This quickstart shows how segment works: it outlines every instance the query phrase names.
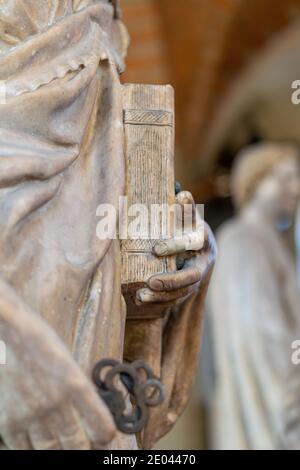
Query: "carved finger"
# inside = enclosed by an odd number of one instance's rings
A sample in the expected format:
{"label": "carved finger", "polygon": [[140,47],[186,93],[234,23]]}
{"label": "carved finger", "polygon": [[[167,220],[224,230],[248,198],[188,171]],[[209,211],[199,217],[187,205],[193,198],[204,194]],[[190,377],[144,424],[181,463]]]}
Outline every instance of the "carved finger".
{"label": "carved finger", "polygon": [[187,251],[198,251],[202,250],[205,242],[205,225],[203,222],[202,228],[194,232],[190,232],[184,235],[180,238],[174,238],[167,240],[162,241],[156,244],[153,249],[155,254],[160,257],[169,256],[177,254],[181,254]]}
{"label": "carved finger", "polygon": [[206,261],[201,263],[200,255],[195,259],[193,258],[185,262],[185,265],[182,270],[176,272],[171,273],[161,274],[154,276],[149,280],[148,284],[151,289],[155,291],[171,291],[188,287],[200,282],[205,272],[207,265]]}
{"label": "carved finger", "polygon": [[197,210],[195,202],[193,197],[191,193],[187,191],[181,191],[176,197],[176,202],[181,206],[181,210],[180,219],[178,218],[179,214],[177,211],[177,222],[176,235],[182,235],[183,232],[187,232],[195,230],[197,225]]}
{"label": "carved finger", "polygon": [[[199,230],[204,231],[204,238],[206,242],[211,231],[209,227],[204,221],[200,213],[197,209],[197,206],[191,193],[187,191],[181,191],[177,196],[177,201],[184,209],[184,206],[191,206],[192,216],[193,220],[192,227],[192,231],[194,231]],[[187,226],[185,223],[185,228],[187,228]]]}
{"label": "carved finger", "polygon": [[137,292],[137,298],[139,302],[144,303],[162,303],[175,301],[182,298],[187,296],[193,292],[191,288],[180,289],[170,292],[156,292],[149,289],[145,288],[141,289]]}

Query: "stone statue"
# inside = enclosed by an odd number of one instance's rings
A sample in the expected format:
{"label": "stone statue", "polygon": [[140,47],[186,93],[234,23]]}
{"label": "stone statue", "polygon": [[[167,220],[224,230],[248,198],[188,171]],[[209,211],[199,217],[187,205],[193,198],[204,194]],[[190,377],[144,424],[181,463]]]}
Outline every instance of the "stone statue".
{"label": "stone statue", "polygon": [[[126,326],[126,306],[121,293],[119,240],[114,239],[100,240],[96,235],[97,218],[96,211],[100,203],[107,203],[118,207],[118,201],[124,190],[124,164],[121,89],[119,74],[123,69],[128,40],[126,31],[120,19],[117,2],[89,0],[0,0],[0,81],[3,91],[0,107],[0,338],[7,348],[7,364],[0,367],[0,435],[3,448],[16,449],[128,449],[137,447],[136,437],[118,433],[107,406],[98,396],[91,380],[92,369],[101,358],[113,358],[119,360],[143,358],[144,349],[155,355],[154,345],[139,343],[138,328]],[[156,410],[139,439],[140,446],[150,447],[173,426],[186,404],[193,378],[198,353],[204,300],[215,257],[215,243],[211,233],[206,226],[206,243],[201,251],[187,251],[185,265],[177,272],[155,276],[149,280],[149,288],[138,293],[140,309],[153,304],[166,311],[162,342],[161,376],[166,392],[164,404]],[[171,240],[156,248],[157,255],[182,253],[183,248]],[[177,198],[182,204],[193,203],[190,193],[180,192]]]}
{"label": "stone statue", "polygon": [[300,383],[300,368],[292,363],[292,343],[300,338],[300,296],[297,283],[295,264],[280,234],[280,227],[287,226],[294,218],[299,195],[299,163],[296,149],[286,144],[261,143],[245,149],[238,157],[233,172],[232,185],[233,195],[239,214],[219,231],[219,257],[210,292],[210,306],[213,322],[213,342],[215,351],[216,379],[213,406],[213,446],[218,449],[300,449],[300,409],[299,405]]}

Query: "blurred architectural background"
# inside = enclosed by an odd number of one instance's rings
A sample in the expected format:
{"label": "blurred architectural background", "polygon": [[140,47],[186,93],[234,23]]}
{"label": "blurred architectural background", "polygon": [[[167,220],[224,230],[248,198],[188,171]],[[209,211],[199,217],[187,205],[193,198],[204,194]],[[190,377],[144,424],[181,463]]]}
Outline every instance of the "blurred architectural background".
{"label": "blurred architectural background", "polygon": [[[300,0],[121,0],[124,21],[128,27],[131,39],[126,72],[123,77],[123,82],[158,83],[170,83],[174,86],[176,94],[177,138],[176,149],[177,180],[181,181],[183,187],[192,191],[197,201],[206,204],[206,218],[215,229],[233,213],[228,181],[228,177],[236,152],[245,145],[265,139],[295,141],[300,144],[300,106],[292,104],[292,83],[300,78]],[[161,445],[167,448],[201,448],[206,447],[205,408],[199,406],[199,395],[196,389],[195,398],[175,431]]]}

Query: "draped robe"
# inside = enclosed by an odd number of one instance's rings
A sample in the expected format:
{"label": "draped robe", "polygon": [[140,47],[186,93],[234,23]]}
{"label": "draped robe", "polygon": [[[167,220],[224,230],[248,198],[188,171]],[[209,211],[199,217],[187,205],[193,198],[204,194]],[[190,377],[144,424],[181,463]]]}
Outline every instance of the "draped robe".
{"label": "draped robe", "polygon": [[295,233],[296,255],[297,267],[298,282],[300,286],[300,205],[298,208],[296,220],[295,225],[296,226]]}

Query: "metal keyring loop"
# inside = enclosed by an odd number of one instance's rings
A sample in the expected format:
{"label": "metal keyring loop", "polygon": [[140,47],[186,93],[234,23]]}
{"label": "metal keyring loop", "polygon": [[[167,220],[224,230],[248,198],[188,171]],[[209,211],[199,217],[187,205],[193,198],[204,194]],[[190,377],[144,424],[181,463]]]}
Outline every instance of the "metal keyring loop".
{"label": "metal keyring loop", "polygon": [[[144,401],[147,406],[151,407],[155,407],[161,405],[164,400],[164,393],[162,385],[160,381],[156,379],[150,379],[142,385],[142,390],[144,394]],[[147,395],[147,390],[149,389],[153,389],[152,397]]]}

